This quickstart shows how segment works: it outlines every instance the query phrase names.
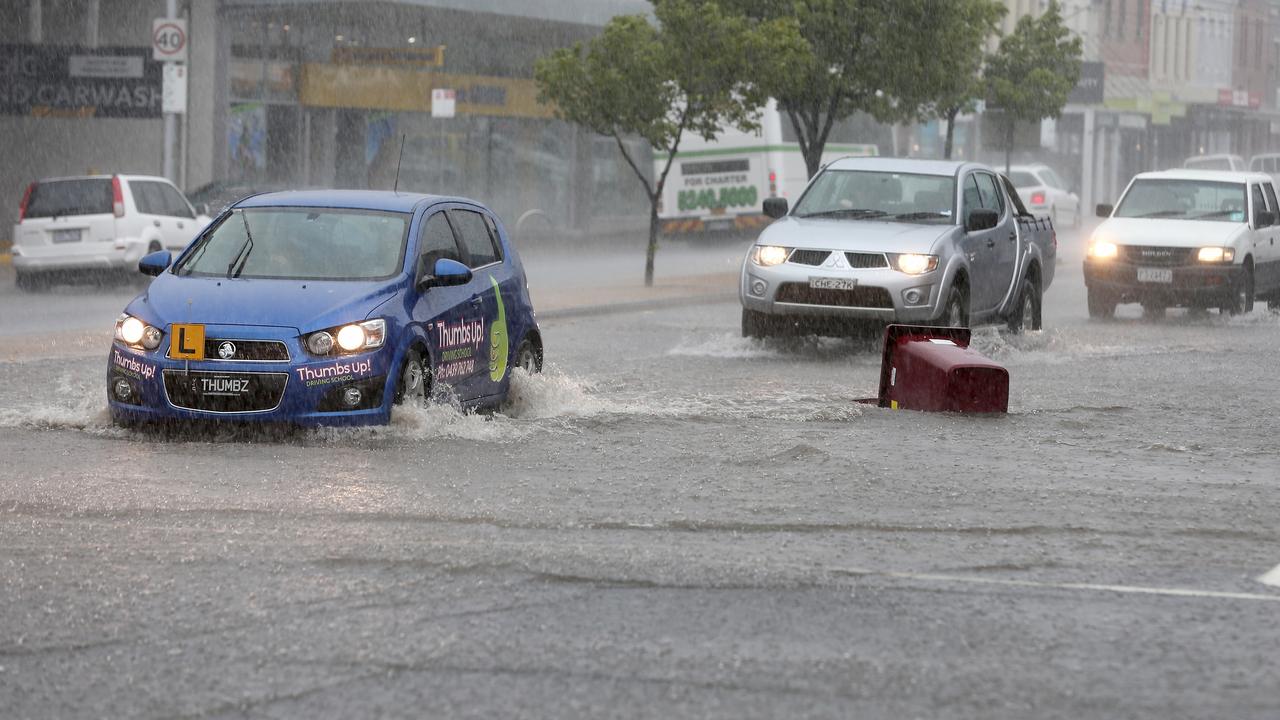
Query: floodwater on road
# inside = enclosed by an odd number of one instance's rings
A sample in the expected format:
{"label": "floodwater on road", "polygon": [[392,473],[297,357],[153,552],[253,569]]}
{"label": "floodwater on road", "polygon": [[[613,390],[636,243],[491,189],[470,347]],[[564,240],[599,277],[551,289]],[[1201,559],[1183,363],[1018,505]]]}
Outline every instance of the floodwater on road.
{"label": "floodwater on road", "polygon": [[1105,324],[1086,320],[1078,256],[1072,247],[1045,302],[1046,330],[1015,337],[993,327],[975,330],[974,346],[1011,371],[1010,414],[996,418],[897,412],[857,403],[876,392],[880,359],[878,342],[813,338],[761,341],[740,338],[736,303],[544,321],[548,372],[518,378],[510,406],[492,415],[465,414],[447,405],[400,409],[386,428],[302,431],[264,436],[226,430],[151,433],[113,428],[105,411],[105,349],[4,362],[0,412],[0,695],[13,717],[201,716],[702,717],[1276,717],[1279,592],[1256,579],[1280,562],[1280,453],[1273,414],[1280,405],[1280,314],[1139,319],[1133,307]]}

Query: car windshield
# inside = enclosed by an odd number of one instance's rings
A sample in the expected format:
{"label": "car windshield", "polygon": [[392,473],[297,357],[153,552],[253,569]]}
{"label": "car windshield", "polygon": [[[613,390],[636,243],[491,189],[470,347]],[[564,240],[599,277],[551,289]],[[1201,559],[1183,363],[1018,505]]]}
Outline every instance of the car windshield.
{"label": "car windshield", "polygon": [[106,178],[62,180],[40,182],[33,187],[26,207],[25,218],[55,217],[75,215],[108,214],[113,212],[113,199],[111,181]]}
{"label": "car windshield", "polygon": [[1219,182],[1184,179],[1137,179],[1122,200],[1115,217],[1142,218],[1163,218],[1228,222],[1244,222],[1246,204],[1245,187],[1243,183]]}
{"label": "car windshield", "polygon": [[330,208],[271,207],[234,210],[226,215],[175,268],[175,273],[181,275],[324,280],[364,280],[390,277],[400,271],[411,216],[406,213]]}
{"label": "car windshield", "polygon": [[1043,185],[1034,175],[1029,172],[1021,171],[1011,171],[1008,177],[1015,187],[1022,188],[1033,187]]}
{"label": "car windshield", "polygon": [[820,175],[797,203],[794,215],[800,217],[828,217],[879,218],[922,223],[952,222],[955,190],[954,177],[947,176],[856,170],[829,170]]}

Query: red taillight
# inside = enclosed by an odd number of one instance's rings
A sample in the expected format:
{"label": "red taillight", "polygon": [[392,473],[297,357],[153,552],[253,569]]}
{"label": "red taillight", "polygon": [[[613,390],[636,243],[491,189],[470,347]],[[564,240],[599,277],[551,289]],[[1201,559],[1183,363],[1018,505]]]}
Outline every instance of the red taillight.
{"label": "red taillight", "polygon": [[777,177],[775,171],[770,170],[769,175],[769,188],[770,196],[777,196],[777,182],[776,184]]}
{"label": "red taillight", "polygon": [[125,213],[123,193],[121,182],[118,176],[112,176],[113,210],[114,216],[118,218],[123,217]]}
{"label": "red taillight", "polygon": [[18,221],[20,222],[24,219],[31,196],[37,184],[33,182],[28,185],[24,193],[20,206]]}
{"label": "red taillight", "polygon": [[1041,205],[1045,204],[1046,197],[1044,192],[1034,192],[1031,197],[1031,203],[1034,205]]}

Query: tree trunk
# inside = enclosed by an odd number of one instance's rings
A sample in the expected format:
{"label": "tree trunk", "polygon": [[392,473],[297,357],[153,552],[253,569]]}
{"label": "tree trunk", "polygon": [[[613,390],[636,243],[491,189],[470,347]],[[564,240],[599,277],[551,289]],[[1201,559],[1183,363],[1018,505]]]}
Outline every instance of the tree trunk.
{"label": "tree trunk", "polygon": [[803,152],[808,177],[812,178],[818,173],[821,168],[821,162],[823,150],[823,146],[816,143],[811,143],[804,153]]}
{"label": "tree trunk", "polygon": [[956,118],[959,112],[959,107],[953,107],[946,111],[947,126],[944,149],[944,159],[948,160],[952,159],[954,139],[954,127]]}
{"label": "tree trunk", "polygon": [[1014,143],[1015,129],[1015,121],[1011,118],[1007,118],[1005,123],[1006,127],[1005,160],[1005,174],[1009,175],[1011,164],[1011,155]]}
{"label": "tree trunk", "polygon": [[649,237],[646,255],[645,272],[645,287],[651,287],[654,282],[654,264],[657,248],[659,227],[658,204],[660,195],[656,194],[650,197]]}

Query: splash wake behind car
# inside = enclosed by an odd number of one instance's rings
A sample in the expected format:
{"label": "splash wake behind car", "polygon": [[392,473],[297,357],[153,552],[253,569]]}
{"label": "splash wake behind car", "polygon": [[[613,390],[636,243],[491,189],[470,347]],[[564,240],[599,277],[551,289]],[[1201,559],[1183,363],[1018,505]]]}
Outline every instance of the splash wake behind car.
{"label": "splash wake behind car", "polygon": [[542,341],[528,295],[523,268],[499,219],[484,205],[460,198],[371,191],[273,192],[246,198],[224,211],[176,260],[165,250],[145,256],[139,270],[157,277],[117,320],[107,373],[109,409],[116,423],[172,419],[288,422],[307,426],[388,423],[393,403],[426,396],[446,385],[465,407],[494,406],[506,399],[513,365],[534,373],[541,368]]}

